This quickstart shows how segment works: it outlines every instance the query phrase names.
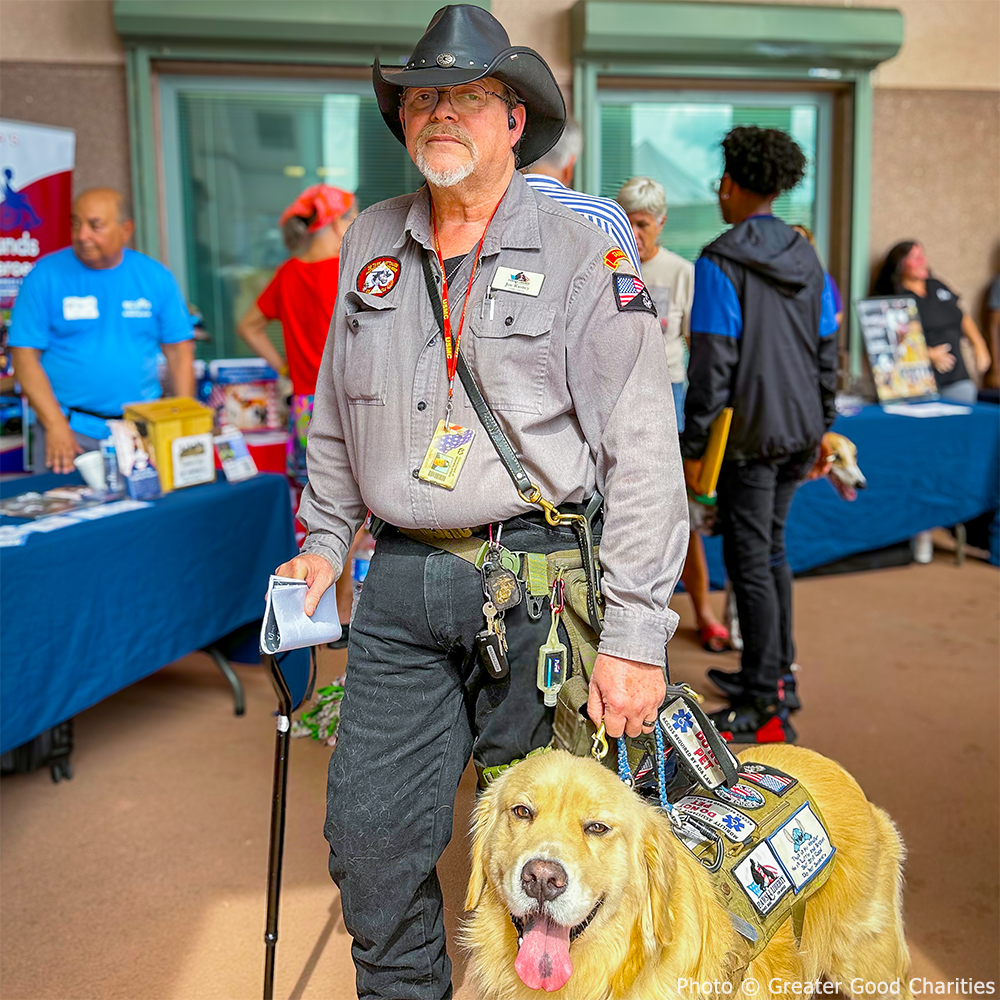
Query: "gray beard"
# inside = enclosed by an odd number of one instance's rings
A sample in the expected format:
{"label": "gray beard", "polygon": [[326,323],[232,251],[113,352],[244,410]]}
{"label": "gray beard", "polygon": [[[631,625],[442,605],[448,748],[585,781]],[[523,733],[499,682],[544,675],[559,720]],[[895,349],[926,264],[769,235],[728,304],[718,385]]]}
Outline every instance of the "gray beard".
{"label": "gray beard", "polygon": [[417,153],[416,162],[418,169],[428,182],[436,187],[447,188],[454,186],[468,178],[476,169],[479,158],[477,149],[473,148],[469,160],[462,166],[449,170],[436,170],[429,165],[422,149]]}

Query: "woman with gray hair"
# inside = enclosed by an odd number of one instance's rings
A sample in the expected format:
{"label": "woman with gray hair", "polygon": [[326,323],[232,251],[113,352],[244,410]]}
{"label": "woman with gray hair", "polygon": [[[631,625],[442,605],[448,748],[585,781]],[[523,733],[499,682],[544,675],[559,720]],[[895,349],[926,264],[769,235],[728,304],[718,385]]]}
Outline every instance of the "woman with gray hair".
{"label": "woman with gray hair", "polygon": [[[671,387],[679,432],[683,430],[686,375],[686,343],[690,337],[690,314],[694,293],[694,269],[692,263],[658,244],[667,216],[666,196],[663,186],[652,178],[636,175],[620,188],[616,199],[627,213],[638,247],[644,281],[656,304],[672,381]],[[703,544],[699,535],[692,533],[682,580],[692,600],[702,646],[710,652],[722,652],[730,646],[730,634],[716,616],[710,602],[708,573]]]}

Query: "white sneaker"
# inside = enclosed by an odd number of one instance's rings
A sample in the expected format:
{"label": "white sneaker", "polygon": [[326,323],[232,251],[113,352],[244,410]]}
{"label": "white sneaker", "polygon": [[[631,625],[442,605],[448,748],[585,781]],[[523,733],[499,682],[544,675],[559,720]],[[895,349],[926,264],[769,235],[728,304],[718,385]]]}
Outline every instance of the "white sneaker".
{"label": "white sneaker", "polygon": [[917,534],[911,540],[911,545],[913,552],[915,562],[922,564],[927,564],[932,562],[934,549],[932,531],[925,531]]}

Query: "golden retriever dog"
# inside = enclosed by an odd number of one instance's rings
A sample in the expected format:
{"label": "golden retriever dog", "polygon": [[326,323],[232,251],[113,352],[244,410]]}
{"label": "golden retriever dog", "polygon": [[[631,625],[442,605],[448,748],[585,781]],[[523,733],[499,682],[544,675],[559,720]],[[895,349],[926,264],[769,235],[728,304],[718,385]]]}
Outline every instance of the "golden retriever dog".
{"label": "golden retriever dog", "polygon": [[540,989],[566,1000],[660,1000],[709,993],[750,997],[784,991],[783,983],[813,984],[824,976],[845,995],[864,993],[866,983],[889,984],[878,991],[908,998],[908,952],[904,937],[901,906],[903,845],[888,815],[868,802],[857,783],[839,765],[807,749],[786,745],[756,746],[741,756],[796,776],[819,805],[836,852],[829,880],[808,900],[800,948],[787,919],[744,973],[739,955],[748,953],[719,900],[708,872],[672,833],[668,819],[597,762],[557,751],[527,759],[503,774],[481,797],[474,819],[472,869],[465,909],[472,911],[463,929],[463,943],[470,952],[478,997],[512,1000],[537,996]]}

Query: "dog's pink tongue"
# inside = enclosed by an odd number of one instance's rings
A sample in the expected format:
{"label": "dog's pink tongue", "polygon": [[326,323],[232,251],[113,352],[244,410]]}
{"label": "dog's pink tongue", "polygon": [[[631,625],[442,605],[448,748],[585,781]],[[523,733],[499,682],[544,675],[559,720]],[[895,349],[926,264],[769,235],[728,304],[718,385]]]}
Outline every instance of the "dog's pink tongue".
{"label": "dog's pink tongue", "polygon": [[573,967],[569,954],[569,928],[554,923],[544,916],[535,916],[527,925],[515,964],[515,969],[524,984],[531,989],[551,992],[561,989],[572,975]]}

